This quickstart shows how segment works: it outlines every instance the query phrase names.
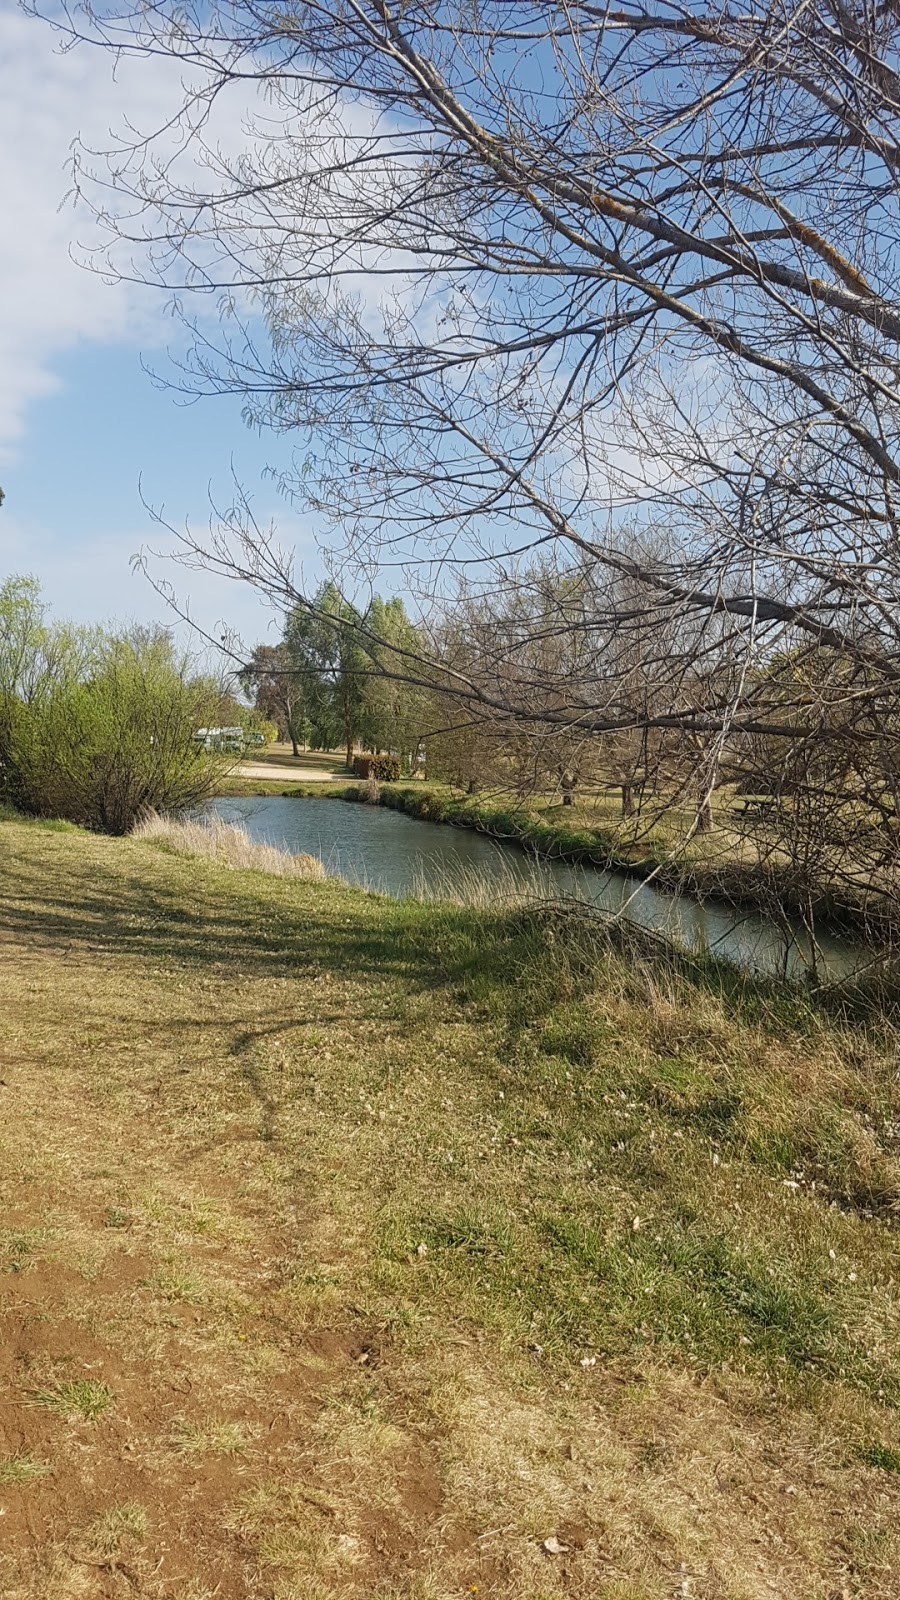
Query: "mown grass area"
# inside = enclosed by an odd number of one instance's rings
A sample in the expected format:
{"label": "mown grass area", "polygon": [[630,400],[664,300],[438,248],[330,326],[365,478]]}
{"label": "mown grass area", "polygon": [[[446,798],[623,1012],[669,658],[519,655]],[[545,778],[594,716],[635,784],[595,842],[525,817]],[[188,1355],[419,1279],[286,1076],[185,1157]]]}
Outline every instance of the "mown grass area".
{"label": "mown grass area", "polygon": [[0,1392],[1,1591],[23,1600],[135,1592],[160,1600],[328,1599],[451,1600],[475,1593],[503,1600],[640,1600],[894,1597],[900,1547],[900,1304],[897,1293],[900,1114],[896,1038],[886,1024],[843,1025],[800,1000],[613,941],[559,916],[392,902],[334,883],[306,884],[170,855],[153,844],[8,821],[0,824],[0,1075],[3,1079]]}
{"label": "mown grass area", "polygon": [[333,782],[324,779],[311,782],[299,782],[286,781],[283,777],[273,778],[248,778],[237,772],[225,775],[216,785],[216,795],[222,797],[254,797],[277,796],[312,798],[347,798],[351,791],[354,799],[360,784],[343,779]]}
{"label": "mown grass area", "polygon": [[253,747],[248,750],[246,759],[256,764],[261,762],[284,766],[294,766],[300,769],[320,771],[325,776],[334,777],[336,781],[350,776],[343,750],[324,751],[320,750],[302,750],[295,757],[289,742],[278,742],[262,747]]}

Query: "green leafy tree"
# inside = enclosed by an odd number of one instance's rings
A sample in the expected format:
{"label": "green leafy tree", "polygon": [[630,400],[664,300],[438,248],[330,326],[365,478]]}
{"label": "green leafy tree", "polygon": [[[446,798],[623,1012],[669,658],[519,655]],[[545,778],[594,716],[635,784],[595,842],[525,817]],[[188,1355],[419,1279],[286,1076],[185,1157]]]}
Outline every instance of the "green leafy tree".
{"label": "green leafy tree", "polygon": [[356,608],[343,598],[333,582],[327,582],[318,590],[311,609],[299,607],[289,615],[286,625],[284,642],[293,665],[306,684],[310,719],[323,744],[322,734],[331,734],[331,741],[341,738],[349,767],[363,728],[367,658],[355,631],[360,618]]}
{"label": "green leafy tree", "polygon": [[294,756],[300,755],[300,742],[305,743],[310,735],[310,684],[301,671],[296,671],[296,662],[287,643],[283,642],[276,645],[260,645],[256,647],[249,662],[238,676],[244,692],[253,696],[255,710],[264,720],[274,724],[279,737],[290,741]]}
{"label": "green leafy tree", "polygon": [[403,652],[422,652],[422,641],[418,630],[407,616],[401,598],[384,601],[375,596],[365,616],[366,631],[382,643],[368,643],[366,675],[360,722],[362,743],[372,750],[396,753],[408,770],[415,764],[416,752],[428,723],[429,691],[409,680],[410,660]]}
{"label": "green leafy tree", "polygon": [[196,737],[197,728],[213,720],[222,695],[218,683],[193,671],[189,659],[177,650],[169,633],[161,629],[134,629],[121,633],[48,624],[37,585],[30,579],[10,579],[0,591],[0,779],[6,797],[26,812],[46,816],[61,816],[102,831],[124,833],[149,809],[178,809],[208,795],[221,767],[221,759],[205,751]]}

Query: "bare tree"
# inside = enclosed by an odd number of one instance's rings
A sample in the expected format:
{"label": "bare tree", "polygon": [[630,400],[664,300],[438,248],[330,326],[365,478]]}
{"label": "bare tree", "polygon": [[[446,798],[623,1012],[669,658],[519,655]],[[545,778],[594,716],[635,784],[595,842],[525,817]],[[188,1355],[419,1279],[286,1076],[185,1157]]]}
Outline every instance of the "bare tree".
{"label": "bare tree", "polygon": [[[601,628],[628,639],[630,693],[620,672],[534,696],[524,710],[503,673],[492,686],[441,665],[443,688],[483,712],[581,734],[676,736],[693,752],[700,828],[725,755],[749,739],[826,745],[855,719],[860,750],[886,768],[878,718],[897,696],[900,569],[896,500],[900,475],[900,307],[896,300],[900,16],[867,0],[755,0],[685,6],[672,0],[602,6],[592,0],[296,1],[109,2],[68,13],[69,33],[127,54],[173,57],[187,84],[177,135],[200,161],[186,177],[171,123],[77,160],[78,185],[112,235],[107,270],[131,270],[179,295],[208,293],[227,308],[216,333],[201,319],[180,379],[191,391],[238,391],[253,419],[297,435],[297,466],[283,486],[326,522],[335,568],[346,576],[404,568],[407,584],[446,601],[461,575],[490,595],[547,553],[591,573]],[[237,516],[184,553],[258,584],[289,604],[304,602],[275,543]],[[786,702],[765,667],[775,654],[826,650],[842,667]],[[216,140],[231,105],[256,126],[233,159]],[[649,705],[641,681],[657,677],[664,638],[669,699]],[[397,656],[398,670],[433,680],[434,662]]]}

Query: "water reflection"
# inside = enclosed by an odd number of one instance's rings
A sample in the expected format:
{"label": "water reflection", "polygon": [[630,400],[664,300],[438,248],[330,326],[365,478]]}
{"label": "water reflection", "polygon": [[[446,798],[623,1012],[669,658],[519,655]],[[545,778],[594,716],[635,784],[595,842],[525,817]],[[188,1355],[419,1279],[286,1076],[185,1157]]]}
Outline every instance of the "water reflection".
{"label": "water reflection", "polygon": [[[499,895],[509,887],[540,896],[576,897],[695,951],[707,951],[750,971],[777,976],[802,977],[811,966],[809,942],[801,929],[786,931],[763,916],[661,890],[628,874],[546,861],[536,862],[523,852],[470,831],[419,821],[385,808],[323,799],[264,797],[252,799],[220,798],[208,807],[224,819],[240,823],[253,838],[293,851],[318,855],[330,873],[367,888],[401,898],[427,891],[440,897],[456,892],[463,878]],[[863,958],[863,952],[850,941],[820,935],[817,958],[819,974],[834,979],[848,975]]]}

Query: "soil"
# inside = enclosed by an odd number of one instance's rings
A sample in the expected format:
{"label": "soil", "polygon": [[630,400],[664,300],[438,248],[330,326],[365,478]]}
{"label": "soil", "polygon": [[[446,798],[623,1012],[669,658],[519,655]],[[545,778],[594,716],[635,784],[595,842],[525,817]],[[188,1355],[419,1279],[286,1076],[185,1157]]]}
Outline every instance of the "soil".
{"label": "soil", "polygon": [[297,783],[307,783],[312,782],[333,783],[340,780],[341,774],[328,771],[318,767],[289,766],[270,762],[251,762],[240,762],[232,771],[232,776],[255,780],[290,781]]}

